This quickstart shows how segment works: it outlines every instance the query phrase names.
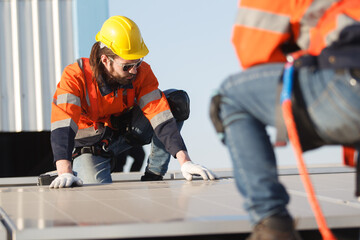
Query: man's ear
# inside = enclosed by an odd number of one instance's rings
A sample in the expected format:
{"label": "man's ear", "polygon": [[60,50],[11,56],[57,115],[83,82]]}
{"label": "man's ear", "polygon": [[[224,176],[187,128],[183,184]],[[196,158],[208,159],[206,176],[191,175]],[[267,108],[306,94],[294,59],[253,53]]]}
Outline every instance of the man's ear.
{"label": "man's ear", "polygon": [[109,68],[110,64],[110,59],[104,54],[102,55],[101,56],[101,61],[105,67],[105,68]]}

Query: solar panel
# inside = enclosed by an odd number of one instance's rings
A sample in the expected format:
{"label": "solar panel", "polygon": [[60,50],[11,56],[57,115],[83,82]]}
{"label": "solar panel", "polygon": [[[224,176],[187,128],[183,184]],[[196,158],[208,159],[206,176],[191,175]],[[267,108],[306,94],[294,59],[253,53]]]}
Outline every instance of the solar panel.
{"label": "solar panel", "polygon": [[[3,179],[7,184],[2,183],[0,190],[0,200],[2,223],[0,230],[0,239],[6,239],[5,227],[11,232],[9,239],[95,239],[188,236],[200,235],[245,233],[252,232],[246,212],[242,209],[243,199],[237,190],[231,171],[215,171],[222,179],[214,181],[208,181],[196,180],[189,182],[182,179],[179,173],[169,173],[165,181],[145,182],[135,181],[140,178],[141,173],[123,174],[113,174],[113,184],[87,185],[81,187],[62,189],[50,189],[46,186],[30,186],[29,181],[35,181],[33,178],[22,179],[28,185],[20,186],[19,180],[15,181],[16,185],[11,185],[9,179]],[[316,190],[317,195],[330,228],[348,228],[360,226],[360,204],[354,196],[354,184],[355,174],[352,169],[344,168],[319,168],[309,170]],[[300,178],[295,169],[280,169],[280,179],[287,188],[291,196],[290,210],[297,222],[298,230],[316,229],[317,225],[307,200]]]}

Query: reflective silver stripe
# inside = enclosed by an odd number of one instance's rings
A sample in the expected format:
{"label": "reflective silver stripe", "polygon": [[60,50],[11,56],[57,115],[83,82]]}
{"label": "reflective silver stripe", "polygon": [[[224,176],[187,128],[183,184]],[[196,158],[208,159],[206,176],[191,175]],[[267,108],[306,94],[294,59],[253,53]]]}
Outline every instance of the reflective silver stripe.
{"label": "reflective silver stripe", "polygon": [[162,95],[160,90],[158,89],[155,90],[141,97],[139,101],[139,105],[141,109],[145,106],[150,102],[156,100],[161,99]]}
{"label": "reflective silver stripe", "polygon": [[58,95],[57,100],[55,99],[53,99],[53,101],[55,104],[56,105],[67,103],[72,104],[79,106],[81,106],[81,102],[79,97],[69,93],[64,94]]}
{"label": "reflective silver stripe", "polygon": [[324,1],[313,1],[305,13],[300,21],[300,27],[301,27],[299,36],[297,40],[297,42],[298,46],[302,49],[307,49],[309,48],[310,40],[310,29],[316,26],[319,20],[323,15],[326,10],[335,2],[337,2],[337,0],[328,0]]}
{"label": "reflective silver stripe", "polygon": [[340,14],[342,15],[338,15],[336,27],[337,28],[330,32],[329,32],[327,36],[325,38],[325,42],[327,46],[330,46],[334,41],[338,40],[340,33],[345,27],[356,24],[360,24],[360,22],[344,14]]}
{"label": "reflective silver stripe", "polygon": [[81,129],[79,129],[75,137],[75,139],[80,139],[90,137],[101,135],[102,135],[105,130],[105,126],[104,125],[99,123],[97,126],[98,127],[95,131],[95,128],[92,126],[87,128]]}
{"label": "reflective silver stripe", "polygon": [[173,116],[170,110],[165,110],[167,111],[164,111],[158,114],[152,118],[150,122],[154,130],[158,125],[159,125],[164,122],[172,118],[173,118]]}
{"label": "reflective silver stripe", "polygon": [[76,133],[78,131],[78,127],[76,123],[70,118],[68,119],[61,120],[51,123],[51,131],[53,131],[59,128],[67,127],[71,127],[72,130]]}
{"label": "reflective silver stripe", "polygon": [[86,91],[86,101],[89,107],[90,107],[90,103],[89,96],[87,90]]}
{"label": "reflective silver stripe", "polygon": [[290,23],[290,17],[285,15],[276,14],[255,9],[251,8],[246,8],[242,7],[238,9],[237,17],[235,23],[239,25],[268,31],[281,33],[285,33],[289,32]]}

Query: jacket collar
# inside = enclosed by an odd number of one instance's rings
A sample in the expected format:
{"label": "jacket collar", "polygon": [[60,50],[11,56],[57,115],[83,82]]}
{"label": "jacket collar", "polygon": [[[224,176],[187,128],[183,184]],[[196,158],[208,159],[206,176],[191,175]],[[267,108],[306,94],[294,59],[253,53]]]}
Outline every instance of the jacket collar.
{"label": "jacket collar", "polygon": [[100,92],[102,96],[105,96],[117,90],[118,89],[133,89],[133,85],[132,83],[125,85],[118,84],[115,89],[110,87],[110,85],[104,80],[102,76],[99,76],[98,83],[97,81],[99,88]]}

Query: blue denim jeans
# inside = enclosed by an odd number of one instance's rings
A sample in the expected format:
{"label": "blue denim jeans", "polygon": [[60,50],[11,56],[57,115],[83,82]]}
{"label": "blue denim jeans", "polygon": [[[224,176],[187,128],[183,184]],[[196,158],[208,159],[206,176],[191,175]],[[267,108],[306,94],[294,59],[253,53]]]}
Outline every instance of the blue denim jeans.
{"label": "blue denim jeans", "polygon": [[[229,151],[233,164],[237,188],[245,198],[244,207],[250,215],[250,220],[254,225],[262,219],[275,214],[288,214],[286,207],[289,201],[289,197],[283,185],[279,182],[274,151],[265,127],[275,125],[275,113],[277,85],[282,75],[284,64],[267,64],[254,67],[229,77],[221,85],[219,92],[222,96],[222,102],[220,106],[220,117],[225,128],[225,143]],[[304,69],[299,72],[299,83],[311,118],[315,124],[315,129],[322,138],[329,143],[352,143],[360,141],[360,81],[355,82],[347,70],[337,74],[334,70],[318,70]]]}
{"label": "blue denim jeans", "polygon": [[[85,184],[94,183],[112,183],[111,172],[111,158],[105,158],[101,156],[95,156],[91,154],[83,154],[74,159],[73,164],[73,171],[78,177],[82,179]],[[151,144],[151,151],[147,161],[146,171],[149,171],[155,174],[163,176],[167,171],[171,155],[166,151],[164,146],[157,137],[153,133],[152,128],[142,127],[141,125],[145,126],[150,124],[146,118],[142,118],[143,120],[137,122],[138,125],[138,129],[147,129],[152,132],[145,132],[141,133],[147,136],[152,135]],[[116,155],[132,147],[125,141],[124,137],[120,136],[114,142],[110,143],[109,148],[112,152]],[[183,125],[183,121],[177,123],[178,128],[180,131]]]}

